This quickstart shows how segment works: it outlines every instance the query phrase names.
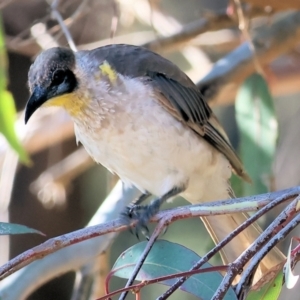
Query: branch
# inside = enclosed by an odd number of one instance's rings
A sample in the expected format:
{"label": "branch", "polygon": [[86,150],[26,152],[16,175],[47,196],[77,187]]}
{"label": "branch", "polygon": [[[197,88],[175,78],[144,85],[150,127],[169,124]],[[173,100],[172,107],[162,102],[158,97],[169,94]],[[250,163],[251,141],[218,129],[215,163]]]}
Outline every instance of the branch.
{"label": "branch", "polygon": [[[239,226],[229,235],[218,244],[197,262],[189,271],[195,270],[200,268],[225,246],[236,236],[246,228],[256,221],[262,216],[273,208],[287,200],[286,195],[282,195],[272,201],[256,213],[245,222]],[[165,293],[160,296],[157,300],[165,300],[177,290],[189,277],[189,276],[179,278],[177,282],[168,289]]]}
{"label": "branch", "polygon": [[[236,20],[227,14],[226,10],[215,13],[207,13],[204,17],[185,25],[177,32],[169,36],[152,39],[152,40],[141,45],[156,52],[165,53],[178,50],[184,46],[200,34],[210,31],[217,31],[221,29],[233,27],[237,26]],[[9,50],[15,52],[32,57],[36,55],[40,50],[39,45],[35,41],[30,39],[26,43],[26,40],[16,41],[15,37],[6,36],[6,43]],[[78,46],[81,49],[91,49],[111,43],[111,39],[107,39],[88,44]],[[266,15],[263,9],[258,9],[250,9],[246,12],[248,16],[253,17]],[[68,20],[74,18],[72,17],[65,20],[66,25],[69,25]],[[54,31],[51,27],[47,32],[50,34]]]}
{"label": "branch", "polygon": [[[197,84],[206,98],[214,104],[225,104],[234,99],[237,88],[245,79],[255,71],[255,67],[253,61],[253,52],[250,48],[249,43],[245,42],[236,49],[215,63],[211,71],[202,79]],[[275,16],[274,21],[270,26],[262,26],[258,28],[253,40],[253,44],[257,58],[261,65],[265,65],[270,63],[279,56],[292,50],[299,43],[300,35],[300,12],[296,11],[297,12],[282,13]]]}
{"label": "branch", "polygon": [[[225,28],[236,27],[237,23],[235,19],[228,15],[227,11],[223,11],[216,13],[212,13],[206,14],[206,16],[190,23],[186,25],[179,31],[172,35],[165,37],[161,37],[153,40],[144,44],[140,46],[142,46],[151,50],[155,52],[161,53],[165,53],[178,50],[184,46],[194,38],[201,34],[211,31],[217,31]],[[246,13],[252,17],[264,15],[266,14],[261,10],[252,9]]]}
{"label": "branch", "polygon": [[30,188],[31,192],[33,192],[43,204],[47,206],[50,202],[55,205],[65,203],[66,199],[66,191],[72,180],[78,176],[94,164],[94,162],[83,147],[81,147],[77,150],[76,150],[66,157],[57,163],[53,165],[41,173],[35,181],[31,183]]}
{"label": "branch", "polygon": [[139,292],[143,287],[160,282],[180,277],[181,276],[191,276],[197,274],[201,274],[205,273],[214,272],[227,271],[228,267],[227,265],[223,266],[219,266],[209,267],[199,270],[190,271],[177,273],[169,275],[159,277],[141,282],[137,284],[131,285],[109,293],[106,295],[97,299],[97,300],[101,300],[110,299],[110,297],[123,292],[129,293],[127,292],[131,291],[135,293]]}
{"label": "branch", "polygon": [[[32,262],[29,266],[27,263],[23,264],[24,268],[18,271],[19,267],[10,271],[17,272],[5,279],[0,284],[0,298],[7,300],[23,299],[40,286],[59,274],[78,269],[84,265],[87,267],[92,263],[94,267],[94,261],[95,257],[106,250],[116,236],[116,230],[112,229],[108,235],[96,237],[68,247],[65,238],[71,235],[64,235],[56,239],[52,239],[36,248],[41,249],[40,253],[35,256],[35,253],[30,250],[20,255],[26,258],[26,253],[29,255]],[[109,228],[109,224],[105,223],[113,219],[116,219],[120,214],[124,206],[129,204],[133,199],[137,197],[139,192],[135,189],[123,187],[122,183],[119,182],[104,201],[88,225],[90,226],[101,223],[100,227],[106,232]],[[90,236],[94,236],[89,227],[84,232],[90,232]],[[73,241],[71,244],[76,242],[76,237],[71,234]],[[111,222],[110,224],[115,225],[119,223]],[[50,256],[46,253],[53,253]],[[54,253],[57,249],[62,249]]]}
{"label": "branch", "polygon": [[[179,219],[212,215],[229,214],[239,212],[257,211],[257,209],[266,205],[278,197],[284,196],[288,200],[299,195],[300,191],[300,186],[289,189],[276,192],[253,196],[222,201],[213,202],[205,204],[193,205],[186,206],[160,212],[151,219],[151,222],[157,222],[168,215],[170,222],[173,222]],[[127,229],[127,224],[119,219],[83,229],[51,239],[19,255],[11,260],[0,268],[0,281],[4,278],[32,262],[52,253],[71,245],[93,238],[105,235],[105,234],[123,231]],[[101,220],[101,222],[108,221],[106,220]],[[132,224],[134,227],[134,222]]]}
{"label": "branch", "polygon": [[77,52],[77,48],[71,35],[69,30],[65,24],[63,19],[57,8],[58,8],[59,0],[54,0],[51,5],[51,15],[53,19],[56,19],[62,30],[72,51]]}
{"label": "branch", "polygon": [[214,31],[226,28],[237,25],[235,21],[227,15],[226,11],[216,14],[212,14],[204,18],[201,18],[184,26],[180,31],[170,36],[158,38],[144,44],[140,45],[151,50],[155,52],[161,53],[165,53],[177,50],[184,46],[192,39],[205,32],[210,31]]}
{"label": "branch", "polygon": [[[299,213],[292,221],[289,220],[294,214],[298,212],[297,205],[298,207],[299,195],[293,202],[286,207],[283,211],[269,226],[249,248],[238,258],[230,265],[230,268],[212,299],[213,300],[223,299],[226,293],[230,287],[236,275],[238,275],[243,268],[250,259],[259,251],[261,255],[259,261],[280,241],[284,239],[289,232],[297,226],[300,222],[300,217]],[[250,274],[246,272],[246,274],[241,283],[241,284],[245,284],[245,279],[249,278]],[[271,236],[275,234],[273,233],[277,233],[269,242],[265,245],[266,241]],[[241,286],[239,286],[238,291],[240,294],[241,290]],[[278,232],[276,229],[283,229]],[[251,267],[249,271],[254,271]],[[253,266],[255,270],[255,265]]]}
{"label": "branch", "polygon": [[[155,242],[159,236],[165,229],[167,225],[167,223],[163,217],[159,222],[149,240],[142,254],[141,255],[139,260],[135,266],[133,271],[125,286],[125,288],[126,288],[130,287],[133,283],[143,265],[145,261]],[[120,296],[119,300],[124,300],[128,294],[128,290],[124,292]]]}

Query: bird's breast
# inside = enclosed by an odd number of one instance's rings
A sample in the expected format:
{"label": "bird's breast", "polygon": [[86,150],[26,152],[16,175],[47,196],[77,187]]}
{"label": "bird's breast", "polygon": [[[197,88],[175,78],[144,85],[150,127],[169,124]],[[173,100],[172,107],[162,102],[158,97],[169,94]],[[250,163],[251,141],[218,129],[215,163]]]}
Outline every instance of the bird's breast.
{"label": "bird's breast", "polygon": [[155,99],[151,87],[145,85],[136,79],[127,79],[123,89],[115,91],[109,90],[104,94],[95,96],[89,109],[81,119],[75,119],[75,130],[77,139],[83,144],[89,154],[99,163],[118,175],[124,181],[132,184],[141,190],[146,190],[158,196],[163,195],[175,186],[183,186],[187,188],[185,196],[197,201],[205,196],[205,184],[216,174],[215,180],[216,184],[222,183],[224,187],[227,186],[227,180],[231,173],[228,161],[205,141],[191,130],[168,113]]}

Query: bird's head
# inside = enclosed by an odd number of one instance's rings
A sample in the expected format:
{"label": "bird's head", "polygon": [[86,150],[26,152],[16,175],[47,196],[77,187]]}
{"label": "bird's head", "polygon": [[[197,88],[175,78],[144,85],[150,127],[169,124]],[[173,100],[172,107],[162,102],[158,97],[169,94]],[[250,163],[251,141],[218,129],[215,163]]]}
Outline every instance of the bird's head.
{"label": "bird's head", "polygon": [[25,123],[27,123],[30,118],[37,109],[43,105],[56,106],[65,106],[66,102],[72,97],[72,93],[76,90],[78,84],[73,71],[75,67],[75,55],[70,49],[56,47],[58,48],[52,48],[41,53],[36,59],[30,68],[28,76],[29,78],[29,86],[31,95],[27,103],[25,111]]}

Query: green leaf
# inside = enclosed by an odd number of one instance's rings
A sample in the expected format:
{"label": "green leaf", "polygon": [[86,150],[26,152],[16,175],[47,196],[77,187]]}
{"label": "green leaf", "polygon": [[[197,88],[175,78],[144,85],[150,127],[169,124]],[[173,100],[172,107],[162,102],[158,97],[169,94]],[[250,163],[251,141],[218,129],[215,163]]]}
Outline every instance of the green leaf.
{"label": "green leaf", "polygon": [[252,185],[243,182],[243,191],[245,195],[264,193],[268,191],[272,180],[272,164],[275,152],[278,133],[278,129],[274,105],[273,101],[266,82],[262,76],[258,74],[254,74],[245,80],[238,92],[235,107],[236,113],[236,117],[240,133],[240,156],[244,164],[246,169],[253,181]]}
{"label": "green leaf", "polygon": [[236,197],[242,197],[244,196],[244,192],[243,190],[244,186],[244,182],[241,178],[234,174],[233,173],[230,179],[230,183],[232,188],[234,192]]}
{"label": "green leaf", "polygon": [[26,164],[30,164],[30,160],[27,154],[19,141],[15,132],[14,126],[16,117],[16,111],[13,97],[10,92],[6,91],[7,85],[7,58],[5,49],[3,28],[2,27],[2,21],[0,15],[0,131],[5,137],[10,145],[18,154],[21,161]]}
{"label": "green leaf", "polygon": [[[184,272],[189,270],[201,257],[189,249],[181,245],[163,240],[158,240],[154,245],[146,259],[136,279],[140,281],[148,280],[163,276]],[[196,296],[204,300],[211,299],[213,295],[218,288],[223,278],[219,272],[208,272],[206,273],[193,275],[182,285],[180,289]],[[129,278],[145,247],[148,242],[141,242],[128,249],[122,253],[114,265],[112,270],[115,276],[123,278]],[[236,295],[231,287],[224,298],[226,300],[237,300]],[[159,283],[169,286],[175,283],[177,279],[170,279]],[[203,268],[212,267],[207,262],[203,267]]]}
{"label": "green leaf", "polygon": [[28,227],[23,225],[8,223],[0,222],[0,235],[6,235],[25,234],[30,234],[34,233],[37,234],[44,235],[43,233],[39,231]]}
{"label": "green leaf", "polygon": [[269,282],[262,286],[260,290],[251,290],[247,296],[246,300],[274,300],[278,299],[282,288],[283,280],[283,273],[281,269],[280,268],[276,277],[275,277]]}
{"label": "green leaf", "polygon": [[30,164],[30,160],[27,154],[19,141],[15,132],[14,125],[15,121],[16,111],[14,101],[11,93],[5,90],[0,90],[0,131],[6,138],[12,148],[17,152],[19,156],[21,161],[26,164]]}

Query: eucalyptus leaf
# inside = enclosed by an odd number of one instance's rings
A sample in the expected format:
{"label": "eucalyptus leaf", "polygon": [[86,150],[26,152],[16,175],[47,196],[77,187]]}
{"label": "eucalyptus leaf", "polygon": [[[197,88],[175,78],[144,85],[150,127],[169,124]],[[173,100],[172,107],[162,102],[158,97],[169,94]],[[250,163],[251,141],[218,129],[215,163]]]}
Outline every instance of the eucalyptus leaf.
{"label": "eucalyptus leaf", "polygon": [[272,179],[272,163],[274,158],[278,133],[278,129],[274,105],[273,101],[266,82],[262,76],[258,74],[254,74],[246,79],[238,91],[235,107],[236,113],[236,117],[240,133],[240,156],[244,164],[246,169],[253,181],[252,185],[243,182],[243,189],[244,195],[250,195],[268,192]]}
{"label": "eucalyptus leaf", "polygon": [[282,270],[279,270],[277,276],[276,276],[270,281],[263,286],[258,290],[251,290],[247,296],[246,300],[277,300],[279,297],[282,288],[283,280],[283,274]]}
{"label": "eucalyptus leaf", "polygon": [[[164,240],[158,240],[154,245],[146,259],[136,279],[139,281],[149,280],[159,277],[178,273],[188,271],[201,257],[191,250],[181,245]],[[201,299],[206,300],[211,299],[224,277],[218,272],[208,272],[206,273],[193,275],[182,285],[180,289],[196,296]],[[134,268],[146,246],[147,242],[142,242],[133,246],[122,253],[113,266],[112,271],[116,277],[129,278],[132,273]],[[226,300],[237,300],[236,295],[231,287],[224,298]],[[170,279],[159,283],[169,286],[175,283],[177,279]],[[205,268],[211,267],[211,265],[207,263],[202,267]]]}
{"label": "eucalyptus leaf", "polygon": [[44,235],[43,233],[39,231],[28,227],[23,225],[10,223],[0,222],[0,235],[7,235],[26,234],[33,234],[31,233],[37,234]]}

